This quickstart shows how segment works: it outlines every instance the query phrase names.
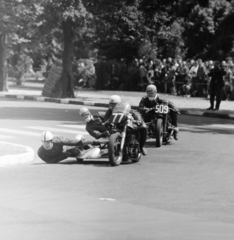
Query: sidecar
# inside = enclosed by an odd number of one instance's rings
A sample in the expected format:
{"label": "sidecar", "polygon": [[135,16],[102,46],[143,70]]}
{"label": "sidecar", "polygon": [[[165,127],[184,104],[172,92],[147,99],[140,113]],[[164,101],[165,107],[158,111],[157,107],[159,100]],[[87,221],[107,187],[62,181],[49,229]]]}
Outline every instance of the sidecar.
{"label": "sidecar", "polygon": [[92,159],[107,158],[108,156],[108,150],[106,149],[101,149],[100,147],[96,146],[91,146],[91,147],[85,150],[86,149],[82,150],[81,151],[79,155],[78,154],[76,158],[78,162],[82,162],[85,159]]}
{"label": "sidecar", "polygon": [[[109,140],[104,140],[99,142],[101,143],[97,145],[86,145],[81,149],[80,150],[80,154],[76,157],[78,162],[82,162],[85,159],[92,159],[107,158],[108,156],[108,144]],[[81,135],[77,135],[75,138],[78,140],[79,140],[84,137]]]}

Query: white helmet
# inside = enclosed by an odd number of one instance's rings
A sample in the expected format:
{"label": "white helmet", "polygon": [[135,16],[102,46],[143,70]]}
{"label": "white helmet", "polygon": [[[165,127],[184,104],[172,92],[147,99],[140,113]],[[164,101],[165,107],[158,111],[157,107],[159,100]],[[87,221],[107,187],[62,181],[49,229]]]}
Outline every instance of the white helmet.
{"label": "white helmet", "polygon": [[41,141],[43,142],[47,142],[52,140],[53,138],[53,134],[49,131],[44,131],[41,136]]}
{"label": "white helmet", "polygon": [[75,136],[75,139],[79,141],[80,141],[84,138],[83,135],[79,134]]}
{"label": "white helmet", "polygon": [[147,96],[150,101],[153,101],[157,96],[157,87],[155,85],[151,84],[147,86],[146,90]]}
{"label": "white helmet", "polygon": [[79,112],[79,115],[83,117],[86,115],[90,114],[90,112],[88,108],[84,107],[82,107]]}
{"label": "white helmet", "polygon": [[121,102],[121,97],[118,95],[112,95],[109,100],[109,108],[112,109],[116,106],[115,105]]}

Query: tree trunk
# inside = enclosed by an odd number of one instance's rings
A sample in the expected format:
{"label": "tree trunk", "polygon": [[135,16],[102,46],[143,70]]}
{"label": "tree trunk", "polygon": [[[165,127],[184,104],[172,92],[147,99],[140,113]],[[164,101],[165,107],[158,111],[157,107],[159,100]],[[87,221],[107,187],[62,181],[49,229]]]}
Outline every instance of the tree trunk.
{"label": "tree trunk", "polygon": [[7,67],[6,50],[7,38],[6,34],[2,33],[0,35],[0,91],[8,91],[7,80]]}
{"label": "tree trunk", "polygon": [[63,71],[61,79],[62,93],[62,98],[74,98],[74,81],[72,67],[73,60],[74,42],[74,36],[73,25],[71,20],[67,20],[63,22],[63,26],[64,41],[63,60]]}

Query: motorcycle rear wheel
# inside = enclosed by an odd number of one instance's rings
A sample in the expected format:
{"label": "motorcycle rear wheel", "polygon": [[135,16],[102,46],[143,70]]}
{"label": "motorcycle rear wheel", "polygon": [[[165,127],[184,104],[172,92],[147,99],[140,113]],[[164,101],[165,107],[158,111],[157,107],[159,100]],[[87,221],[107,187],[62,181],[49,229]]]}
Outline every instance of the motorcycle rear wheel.
{"label": "motorcycle rear wheel", "polygon": [[155,125],[155,133],[156,143],[156,147],[161,147],[161,146],[163,142],[163,120],[160,118],[158,118]]}
{"label": "motorcycle rear wheel", "polygon": [[120,155],[121,135],[118,131],[117,133],[112,134],[109,139],[109,143],[108,150],[109,161],[112,167],[113,166],[119,166],[122,162],[123,157],[124,156]]}

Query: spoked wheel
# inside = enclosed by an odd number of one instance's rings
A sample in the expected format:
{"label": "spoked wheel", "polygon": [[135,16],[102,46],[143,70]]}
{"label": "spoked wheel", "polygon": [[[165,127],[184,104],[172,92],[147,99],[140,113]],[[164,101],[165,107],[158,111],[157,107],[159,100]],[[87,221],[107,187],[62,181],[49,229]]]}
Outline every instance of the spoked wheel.
{"label": "spoked wheel", "polygon": [[155,126],[155,133],[156,143],[156,147],[161,147],[161,146],[163,142],[163,120],[160,118],[158,118],[156,123]]}
{"label": "spoked wheel", "polygon": [[121,164],[123,157],[120,152],[121,139],[121,135],[118,131],[117,133],[112,134],[109,139],[108,153],[110,164],[113,166],[119,166]]}

